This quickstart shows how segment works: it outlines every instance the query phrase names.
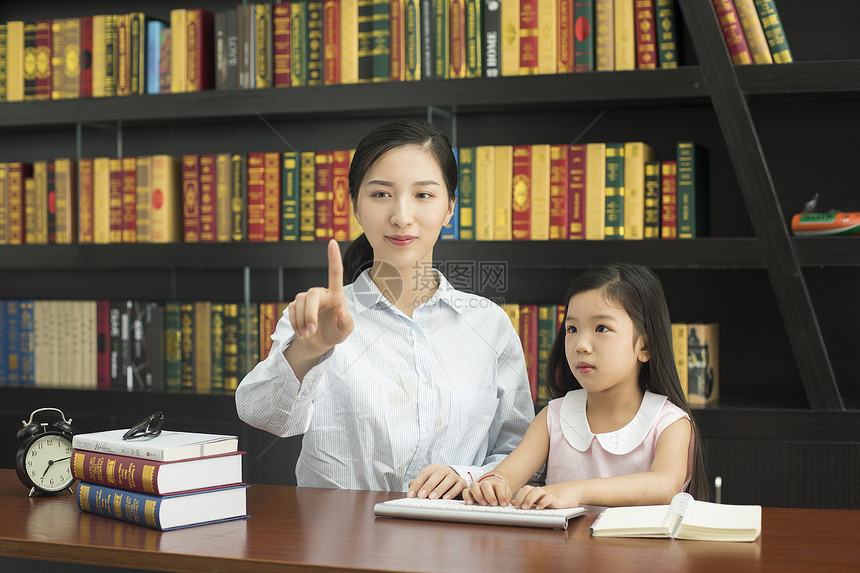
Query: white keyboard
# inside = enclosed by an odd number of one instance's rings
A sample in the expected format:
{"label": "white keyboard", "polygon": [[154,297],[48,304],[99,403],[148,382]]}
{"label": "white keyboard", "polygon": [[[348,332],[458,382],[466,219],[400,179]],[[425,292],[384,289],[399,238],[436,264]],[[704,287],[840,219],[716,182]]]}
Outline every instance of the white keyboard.
{"label": "white keyboard", "polygon": [[524,510],[509,505],[504,507],[495,506],[467,505],[464,501],[439,499],[433,500],[414,498],[404,498],[378,503],[374,507],[375,516],[442,521],[562,529],[567,529],[568,520],[586,512],[585,508],[579,507],[562,509]]}

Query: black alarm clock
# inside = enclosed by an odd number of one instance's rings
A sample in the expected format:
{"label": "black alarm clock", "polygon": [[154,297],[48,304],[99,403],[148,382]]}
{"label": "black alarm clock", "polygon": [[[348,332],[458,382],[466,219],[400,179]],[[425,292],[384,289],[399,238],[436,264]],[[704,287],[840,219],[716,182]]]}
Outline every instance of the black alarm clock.
{"label": "black alarm clock", "polygon": [[[67,419],[61,410],[54,408],[40,408],[31,413],[29,421],[22,421],[23,426],[17,433],[19,444],[16,457],[16,468],[18,476],[24,485],[30,488],[30,497],[36,492],[54,494],[65,491],[72,492],[69,488],[75,480],[72,474],[70,461],[72,454],[72,438],[76,431],[71,424],[72,419]],[[53,411],[59,414],[61,420],[55,422],[49,426],[48,422],[35,422],[34,417],[41,412]]]}

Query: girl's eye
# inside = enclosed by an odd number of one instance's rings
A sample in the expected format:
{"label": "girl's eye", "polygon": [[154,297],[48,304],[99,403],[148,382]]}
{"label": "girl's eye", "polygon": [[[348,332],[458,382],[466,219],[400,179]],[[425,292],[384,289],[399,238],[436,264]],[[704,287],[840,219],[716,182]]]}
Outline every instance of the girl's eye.
{"label": "girl's eye", "polygon": [[596,331],[600,333],[602,333],[609,332],[609,328],[603,325],[599,325],[596,327]]}
{"label": "girl's eye", "polygon": [[566,327],[566,332],[570,334],[575,334],[577,331],[575,326],[571,325],[570,325]]}

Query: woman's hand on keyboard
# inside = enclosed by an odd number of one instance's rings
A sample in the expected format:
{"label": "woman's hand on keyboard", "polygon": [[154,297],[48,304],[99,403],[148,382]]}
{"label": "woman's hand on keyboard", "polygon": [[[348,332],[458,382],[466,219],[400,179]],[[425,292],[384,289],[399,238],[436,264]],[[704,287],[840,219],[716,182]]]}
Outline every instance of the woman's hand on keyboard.
{"label": "woman's hand on keyboard", "polygon": [[453,468],[436,464],[431,464],[420,471],[415,478],[408,485],[407,497],[413,497],[433,499],[452,499],[459,495],[466,487],[466,482]]}
{"label": "woman's hand on keyboard", "polygon": [[472,483],[469,489],[463,491],[463,499],[468,504],[472,504],[498,506],[506,506],[510,504],[512,496],[512,492],[505,479],[500,474],[488,474]]}

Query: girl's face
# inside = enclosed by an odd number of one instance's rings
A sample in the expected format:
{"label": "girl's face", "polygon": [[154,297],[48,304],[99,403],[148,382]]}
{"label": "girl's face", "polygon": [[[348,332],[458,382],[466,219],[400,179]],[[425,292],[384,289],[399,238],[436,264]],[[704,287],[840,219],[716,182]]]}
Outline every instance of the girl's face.
{"label": "girl's face", "polygon": [[599,392],[618,387],[638,388],[638,376],[641,365],[650,358],[644,335],[636,335],[634,324],[625,310],[607,301],[602,290],[592,290],[576,294],[570,299],[565,323],[565,352],[569,367],[580,384],[589,392]]}
{"label": "girl's face", "polygon": [[357,193],[356,215],[374,252],[375,261],[384,261],[400,269],[414,268],[416,263],[425,262],[429,265],[432,261],[432,251],[441,229],[453,215],[454,201],[449,199],[448,191],[440,168],[431,153],[415,145],[407,145],[387,151],[368,169]]}

